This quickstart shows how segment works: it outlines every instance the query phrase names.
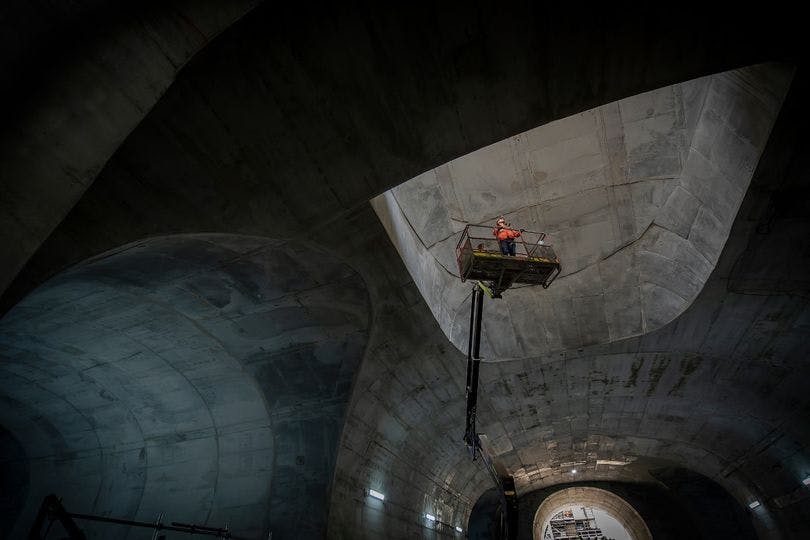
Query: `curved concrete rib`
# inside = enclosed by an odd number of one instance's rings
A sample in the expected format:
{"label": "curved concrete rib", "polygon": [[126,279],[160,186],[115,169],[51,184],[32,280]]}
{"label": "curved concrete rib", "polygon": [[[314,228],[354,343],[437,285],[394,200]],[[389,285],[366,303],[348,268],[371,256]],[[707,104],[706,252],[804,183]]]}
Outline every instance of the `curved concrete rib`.
{"label": "curved concrete rib", "polygon": [[491,224],[500,213],[518,227],[547,232],[563,264],[562,276],[547,290],[517,286],[499,302],[488,303],[484,326],[483,358],[494,360],[522,358],[620,340],[660,328],[680,315],[697,296],[715,266],[790,83],[793,69],[787,65],[764,64],[706,77],[628,98],[531,130],[475,152],[426,173],[372,200],[374,207],[444,333],[461,350],[466,350],[470,286],[459,281],[454,248],[466,223]]}
{"label": "curved concrete rib", "polygon": [[[110,9],[88,3],[44,6],[27,3],[9,8],[9,12],[29,22],[9,31],[22,33],[8,39],[24,48],[48,50],[41,65],[27,66],[22,74],[6,68],[1,83],[10,72],[21,80],[14,81],[15,92],[22,93],[0,136],[0,189],[3,193],[3,212],[0,216],[0,241],[4,247],[0,267],[0,291],[4,291],[33,254],[64,218],[89,187],[115,151],[164,94],[181,68],[216,36],[256,6],[259,0],[239,0],[234,2],[170,2],[165,4],[137,3]],[[41,77],[42,88],[27,92],[20,89]],[[79,19],[74,28],[59,28],[55,21]]]}

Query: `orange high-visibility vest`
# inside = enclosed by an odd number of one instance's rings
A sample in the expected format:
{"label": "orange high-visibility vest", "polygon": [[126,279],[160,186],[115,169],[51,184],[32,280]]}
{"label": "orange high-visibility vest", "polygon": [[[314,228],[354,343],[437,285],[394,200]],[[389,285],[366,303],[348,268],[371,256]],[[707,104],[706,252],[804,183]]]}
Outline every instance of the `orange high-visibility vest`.
{"label": "orange high-visibility vest", "polygon": [[496,236],[499,241],[503,241],[509,239],[513,239],[522,235],[519,231],[504,227],[495,227],[493,230],[493,235]]}

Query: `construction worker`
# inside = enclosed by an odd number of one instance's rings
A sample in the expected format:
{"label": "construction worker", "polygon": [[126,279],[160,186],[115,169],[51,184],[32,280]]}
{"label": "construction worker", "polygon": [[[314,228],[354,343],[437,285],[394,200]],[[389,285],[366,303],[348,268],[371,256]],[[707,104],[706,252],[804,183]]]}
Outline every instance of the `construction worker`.
{"label": "construction worker", "polygon": [[502,216],[497,219],[495,228],[493,230],[493,236],[495,236],[499,242],[501,254],[505,256],[515,256],[516,250],[515,238],[520,237],[524,229],[516,230],[511,228]]}

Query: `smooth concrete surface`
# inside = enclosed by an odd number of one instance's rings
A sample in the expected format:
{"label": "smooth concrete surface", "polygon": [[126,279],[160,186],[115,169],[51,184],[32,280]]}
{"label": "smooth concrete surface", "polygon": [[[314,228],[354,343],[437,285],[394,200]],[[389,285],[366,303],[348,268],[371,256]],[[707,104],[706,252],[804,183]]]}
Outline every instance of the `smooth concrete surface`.
{"label": "smooth concrete surface", "polygon": [[[64,85],[42,80],[40,92],[24,92],[18,81],[39,81],[43,63],[21,61],[12,89],[23,93],[21,111],[33,111],[46,122],[65,118],[60,130],[34,146],[18,133],[47,134],[36,121],[23,116],[4,129],[3,187],[4,231],[2,312],[6,310],[54,272],[96,254],[148,236],[185,232],[217,231],[273,237],[316,232],[330,220],[394,186],[470,152],[547,123],[627,97],[680,82],[768,60],[789,59],[801,42],[796,32],[762,33],[762,29],[798,24],[789,12],[743,13],[704,10],[699,18],[675,18],[661,6],[629,11],[599,8],[585,21],[573,6],[528,4],[399,6],[344,4],[331,5],[263,3],[219,33],[250,4],[211,1],[196,19],[175,2],[144,3],[163,24],[139,24],[140,8],[120,12],[131,15],[135,42],[92,42],[83,50],[65,38],[65,54],[86,53],[103,61],[91,74]],[[186,32],[212,40],[178,72],[163,57],[138,59],[142,40],[149,51],[172,50],[160,40],[172,35],[181,46]],[[106,21],[106,13],[87,5],[79,20],[95,20],[93,28],[114,40],[128,35]],[[132,79],[154,91],[124,110],[102,98],[136,93]],[[81,59],[58,57],[56,75],[85,65]],[[93,88],[107,67],[120,91]],[[135,67],[156,71],[166,65],[165,83],[155,83]],[[35,13],[19,20],[60,19],[60,14]],[[79,103],[44,99],[75,95]],[[53,162],[41,156],[64,151],[63,158]],[[191,55],[190,51],[174,60],[179,68]],[[27,26],[10,16],[7,25]],[[68,178],[50,175],[50,170],[66,172]],[[110,129],[95,132],[84,124]]]}
{"label": "smooth concrete surface", "polygon": [[[0,349],[4,403],[0,423],[16,437],[26,457],[23,461],[29,472],[27,495],[12,537],[23,537],[44,496],[55,490],[69,511],[152,521],[162,512],[171,521],[231,527],[235,534],[257,538],[269,529],[278,537],[321,538],[325,534],[328,485],[353,375],[368,335],[369,307],[363,283],[350,268],[311,245],[229,235],[194,235],[151,239],[99,257],[50,281],[9,313],[0,324]],[[91,524],[92,538],[122,538],[126,530]],[[137,538],[144,532],[130,531],[128,537]]]}
{"label": "smooth concrete surface", "polygon": [[[3,267],[14,279],[1,298],[0,417],[3,451],[22,473],[3,481],[4,516],[19,514],[11,538],[23,536],[43,492],[58,492],[74,510],[153,520],[157,515],[231,529],[251,538],[454,538],[492,482],[463,446],[465,359],[441,328],[368,201],[384,191],[469,153],[554,121],[650,91],[765,61],[799,66],[724,244],[707,280],[684,312],[653,332],[615,341],[564,348],[482,367],[479,425],[524,496],[571,482],[567,474],[576,463],[582,482],[623,482],[635,488],[657,481],[653,471],[669,468],[707,476],[728,495],[760,538],[805,538],[808,525],[808,394],[808,236],[808,78],[801,18],[782,10],[704,12],[695,17],[675,16],[670,5],[583,13],[581,6],[443,4],[439,6],[261,4],[205,44],[155,98],[108,139],[68,127],[47,139],[47,149],[25,143],[42,126],[23,113],[3,125],[2,177]],[[31,62],[24,46],[4,48],[18,76],[3,78],[22,98],[8,101],[37,117],[93,122],[119,114],[89,83],[68,85],[81,102],[40,99],[62,93],[62,86],[34,76],[77,70],[78,43],[54,34],[65,54]],[[688,196],[674,189],[667,227],[683,235],[682,223],[704,223],[709,214],[688,213]],[[1,20],[37,45],[47,21],[36,15]],[[125,67],[108,41],[88,44],[94,56]],[[86,179],[74,205],[64,170]],[[104,20],[94,2],[83,2],[81,20]],[[152,79],[123,68],[118,86]],[[154,3],[157,12],[175,21],[176,4]],[[48,21],[70,28],[70,18],[57,9]],[[129,35],[110,25],[98,25],[112,39]],[[69,149],[56,164],[45,150]],[[387,494],[384,503],[368,496],[370,487]],[[743,105],[728,121],[750,117]],[[32,81],[30,96],[13,81]],[[35,232],[15,225],[23,219],[35,224]]]}
{"label": "smooth concrete surface", "polygon": [[114,8],[96,1],[43,3],[12,0],[4,5],[0,89],[0,96],[16,106],[10,108],[0,138],[1,186],[4,210],[0,216],[0,241],[3,245],[0,286],[4,291],[31,256],[91,185],[111,155],[171,86],[178,71],[208,43],[256,5],[256,0],[214,1],[118,2]]}
{"label": "smooth concrete surface", "polygon": [[477,151],[417,177],[371,201],[445,335],[462,351],[467,352],[471,284],[461,283],[454,250],[467,223],[493,227],[496,216],[503,215],[515,227],[545,232],[562,263],[562,272],[549,290],[518,285],[504,295],[504,301],[488,304],[482,357],[491,361],[524,358],[647,334],[675,319],[695,299],[714,268],[790,82],[794,68],[782,65],[762,65],[704,78],[638,95],[538,127]]}

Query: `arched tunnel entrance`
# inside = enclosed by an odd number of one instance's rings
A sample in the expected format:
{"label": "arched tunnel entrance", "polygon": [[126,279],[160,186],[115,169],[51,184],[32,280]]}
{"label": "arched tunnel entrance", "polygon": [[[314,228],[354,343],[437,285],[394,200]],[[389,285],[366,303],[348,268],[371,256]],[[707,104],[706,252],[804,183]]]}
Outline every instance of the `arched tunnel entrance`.
{"label": "arched tunnel entrance", "polygon": [[[558,521],[562,527],[559,532],[567,535],[573,527],[574,535],[585,526],[589,529],[598,529],[603,536],[615,540],[652,540],[652,536],[644,521],[635,509],[622,498],[607,490],[586,486],[582,487],[569,487],[556,492],[543,501],[535,514],[532,539],[537,540],[560,538],[555,526]],[[586,509],[599,512],[593,521],[587,519],[595,514],[588,515]],[[557,517],[561,512],[563,520]]]}
{"label": "arched tunnel entrance", "polygon": [[[544,534],[550,518],[563,509],[586,507],[600,510],[614,518],[632,540],[651,539],[715,538],[756,539],[757,535],[752,524],[751,515],[731,495],[712,479],[690,470],[678,467],[650,468],[648,480],[643,482],[617,482],[595,481],[561,484],[523,494],[520,498],[520,525],[518,537],[522,540],[537,540],[547,538]],[[615,538],[608,533],[613,530],[606,527],[603,533],[607,538]]]}

